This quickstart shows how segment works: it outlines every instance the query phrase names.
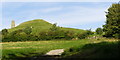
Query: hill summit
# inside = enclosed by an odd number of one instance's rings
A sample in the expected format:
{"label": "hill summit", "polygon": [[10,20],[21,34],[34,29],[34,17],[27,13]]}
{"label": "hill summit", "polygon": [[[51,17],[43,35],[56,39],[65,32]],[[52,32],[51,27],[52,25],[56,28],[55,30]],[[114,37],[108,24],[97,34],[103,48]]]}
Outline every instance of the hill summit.
{"label": "hill summit", "polygon": [[[42,31],[46,31],[50,29],[51,28],[53,24],[41,19],[36,19],[34,20],[33,20],[21,23],[21,24],[13,28],[9,29],[9,33],[10,32],[20,29],[24,29],[26,27],[31,27],[32,29],[32,34],[36,34]],[[63,30],[72,31],[76,31],[74,32],[80,33],[86,30],[79,29],[69,28],[62,27],[59,29]]]}

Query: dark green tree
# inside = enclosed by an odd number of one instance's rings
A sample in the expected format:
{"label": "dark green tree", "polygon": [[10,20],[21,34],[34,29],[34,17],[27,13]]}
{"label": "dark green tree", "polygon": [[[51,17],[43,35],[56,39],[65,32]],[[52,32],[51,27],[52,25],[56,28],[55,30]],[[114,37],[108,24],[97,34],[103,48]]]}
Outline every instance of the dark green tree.
{"label": "dark green tree", "polygon": [[7,29],[3,29],[2,31],[2,35],[7,35],[8,34],[8,30]]}
{"label": "dark green tree", "polygon": [[32,28],[31,27],[27,27],[22,30],[28,35],[32,32]]}
{"label": "dark green tree", "polygon": [[101,28],[97,28],[96,31],[96,33],[101,35],[103,33],[103,29]]}
{"label": "dark green tree", "polygon": [[50,29],[52,31],[56,31],[60,28],[57,27],[57,23],[54,23]]}
{"label": "dark green tree", "polygon": [[105,13],[107,13],[106,18],[107,18],[106,23],[107,24],[103,25],[103,30],[105,33],[105,35],[103,36],[108,37],[120,38],[120,3],[114,3],[116,4],[111,4],[113,5],[109,7],[108,12]]}
{"label": "dark green tree", "polygon": [[89,30],[86,30],[86,34],[88,35],[92,35],[94,33],[91,31],[91,27]]}

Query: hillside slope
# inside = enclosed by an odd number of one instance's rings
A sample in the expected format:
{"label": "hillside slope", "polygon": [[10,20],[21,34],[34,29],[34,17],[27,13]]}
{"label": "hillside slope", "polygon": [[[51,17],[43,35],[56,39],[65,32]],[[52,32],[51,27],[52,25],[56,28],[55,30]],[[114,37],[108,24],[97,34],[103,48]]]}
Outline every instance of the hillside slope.
{"label": "hillside slope", "polygon": [[[42,31],[46,31],[50,29],[52,26],[52,24],[44,20],[40,19],[36,19],[34,20],[33,20],[21,23],[21,24],[11,29],[9,29],[9,33],[10,32],[20,29],[24,29],[26,27],[32,27],[32,34],[36,34]],[[69,31],[73,31],[77,33],[85,32],[85,30],[80,29],[68,28],[62,27],[59,29]]]}

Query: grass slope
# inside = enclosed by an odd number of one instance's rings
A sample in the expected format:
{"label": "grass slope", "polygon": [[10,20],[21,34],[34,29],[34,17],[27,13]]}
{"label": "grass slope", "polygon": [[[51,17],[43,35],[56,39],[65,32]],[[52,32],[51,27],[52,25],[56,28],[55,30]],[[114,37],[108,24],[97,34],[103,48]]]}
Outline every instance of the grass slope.
{"label": "grass slope", "polygon": [[[44,20],[40,19],[36,19],[34,20],[33,20],[22,23],[19,25],[11,29],[9,29],[9,32],[16,31],[14,30],[22,29],[26,27],[32,27],[32,34],[36,34],[42,31],[46,31],[50,29],[52,26],[52,24]],[[85,30],[79,29],[70,28],[66,28],[62,27],[63,28],[59,28],[62,30],[71,31],[73,31],[77,33],[85,32]]]}
{"label": "grass slope", "polygon": [[48,30],[52,25],[52,24],[40,19],[35,19],[37,20],[33,20],[22,23],[14,28],[10,29],[9,28],[9,32],[11,32],[15,30],[22,29],[24,29],[26,27],[32,27],[32,32],[33,34],[38,32]]}

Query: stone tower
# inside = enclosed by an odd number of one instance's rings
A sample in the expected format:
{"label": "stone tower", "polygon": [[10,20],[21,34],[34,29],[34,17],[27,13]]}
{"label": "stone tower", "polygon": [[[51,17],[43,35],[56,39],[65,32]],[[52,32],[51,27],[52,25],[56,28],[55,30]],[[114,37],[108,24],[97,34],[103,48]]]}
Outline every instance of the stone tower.
{"label": "stone tower", "polygon": [[15,21],[13,19],[11,23],[11,28],[14,28],[15,26]]}

